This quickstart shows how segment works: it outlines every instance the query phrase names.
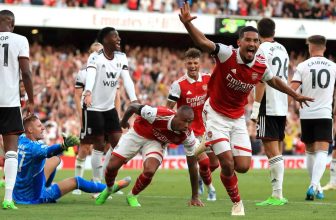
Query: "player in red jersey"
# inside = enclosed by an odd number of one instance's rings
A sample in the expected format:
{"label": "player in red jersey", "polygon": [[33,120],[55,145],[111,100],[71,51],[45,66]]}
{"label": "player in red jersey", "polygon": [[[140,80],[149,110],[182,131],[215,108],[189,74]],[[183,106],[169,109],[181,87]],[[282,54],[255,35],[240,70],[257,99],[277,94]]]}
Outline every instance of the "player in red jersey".
{"label": "player in red jersey", "polygon": [[121,121],[122,128],[129,128],[128,119],[135,113],[139,115],[135,120],[133,128],[129,130],[126,134],[122,136],[118,144],[114,149],[105,173],[105,180],[108,187],[96,198],[96,204],[100,205],[104,203],[110,194],[114,191],[113,187],[118,171],[122,165],[128,161],[140,152],[143,158],[143,171],[138,177],[132,190],[127,196],[127,201],[130,206],[135,207],[141,206],[137,199],[137,195],[149,185],[156,171],[159,167],[162,161],[168,143],[183,144],[186,152],[192,190],[192,196],[189,205],[196,206],[204,206],[198,197],[198,185],[197,160],[194,155],[194,151],[199,142],[195,137],[193,132],[189,127],[194,118],[193,109],[186,105],[180,107],[176,112],[166,107],[159,107],[155,108],[150,106],[133,103],[127,109]]}
{"label": "player in red jersey", "polygon": [[216,44],[205,37],[205,35],[190,22],[197,17],[190,15],[189,3],[185,3],[182,7],[179,17],[195,44],[203,50],[212,53],[215,57],[216,61],[216,65],[208,85],[209,93],[209,98],[204,107],[204,112],[206,120],[206,145],[211,144],[213,150],[218,157],[221,168],[220,178],[230,197],[233,204],[231,215],[245,215],[243,203],[241,201],[238,189],[238,181],[235,171],[242,173],[247,172],[250,166],[251,160],[251,145],[248,134],[244,114],[244,108],[247,103],[247,98],[250,92],[260,80],[265,81],[272,87],[291,96],[302,104],[314,99],[302,96],[289,87],[280,79],[272,74],[266,66],[263,54],[256,54],[259,46],[259,36],[256,28],[249,26],[242,28],[239,33],[239,38],[237,42],[239,48],[237,49],[221,44]]}
{"label": "player in red jersey", "polygon": [[[187,73],[179,79],[173,82],[170,89],[167,103],[167,107],[173,109],[176,103],[178,108],[183,105],[188,105],[193,108],[194,114],[194,120],[191,124],[191,128],[198,139],[201,140],[205,132],[205,128],[202,117],[202,113],[205,102],[207,98],[207,85],[210,79],[210,73],[199,73],[200,65],[201,51],[195,48],[190,48],[185,53],[184,60]],[[208,189],[208,201],[216,201],[216,196],[215,189],[212,184],[211,172],[215,170],[219,165],[218,161],[212,150],[209,147],[207,153],[203,153],[198,156],[199,171],[201,178],[199,182],[199,194],[203,193],[202,178]]]}

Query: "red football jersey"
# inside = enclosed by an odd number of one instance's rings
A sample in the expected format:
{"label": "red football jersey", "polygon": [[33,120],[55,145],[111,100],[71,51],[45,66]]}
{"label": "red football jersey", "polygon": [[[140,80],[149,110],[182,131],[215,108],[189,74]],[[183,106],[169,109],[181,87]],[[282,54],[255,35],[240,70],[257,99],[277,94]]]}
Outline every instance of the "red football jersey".
{"label": "red football jersey", "polygon": [[207,98],[208,87],[208,83],[211,75],[207,73],[200,73],[198,81],[196,81],[188,76],[187,74],[175,81],[172,85],[170,89],[168,100],[173,101],[177,103],[177,108],[183,105],[187,105],[193,108],[194,114],[194,119],[191,125],[191,128],[196,136],[200,136],[204,134],[205,130],[204,124],[202,118],[202,112],[205,102]]}
{"label": "red football jersey", "polygon": [[179,132],[171,130],[171,121],[175,115],[176,112],[166,107],[160,106],[156,108],[151,107],[146,105],[142,108],[141,112],[141,116],[138,116],[135,121],[133,127],[136,133],[148,139],[152,140],[156,140],[163,144],[171,143],[179,145],[183,143],[184,144],[193,145],[195,141],[195,138],[190,128],[185,132]]}
{"label": "red football jersey", "polygon": [[248,96],[250,92],[259,81],[263,80],[267,81],[273,77],[271,73],[267,69],[264,58],[261,54],[256,56],[253,62],[246,64],[242,61],[238,50],[232,48],[221,44],[216,44],[216,50],[217,54],[216,59],[216,65],[208,85],[210,101],[210,105],[215,111],[235,120],[244,114],[244,108],[248,101]]}

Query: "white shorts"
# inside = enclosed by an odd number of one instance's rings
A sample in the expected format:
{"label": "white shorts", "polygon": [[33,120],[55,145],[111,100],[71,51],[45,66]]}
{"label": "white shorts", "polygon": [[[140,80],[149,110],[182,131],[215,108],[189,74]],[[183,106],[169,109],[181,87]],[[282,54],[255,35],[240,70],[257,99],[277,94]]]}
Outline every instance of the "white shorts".
{"label": "white shorts", "polygon": [[220,114],[213,110],[208,101],[204,104],[203,116],[206,123],[206,145],[212,145],[213,152],[217,155],[231,149],[233,156],[251,156],[251,152],[252,154],[250,139],[248,133],[246,124],[245,117],[243,116],[237,119],[232,119]]}
{"label": "white shorts", "polygon": [[135,132],[133,128],[131,128],[128,132],[121,137],[117,145],[114,149],[112,154],[113,154],[118,157],[122,158],[128,161],[138,154],[139,152],[142,156],[144,161],[148,158],[150,157],[155,158],[161,162],[159,163],[161,163],[165,154],[166,149],[165,145],[158,142],[159,141],[151,140],[147,139],[139,135]]}

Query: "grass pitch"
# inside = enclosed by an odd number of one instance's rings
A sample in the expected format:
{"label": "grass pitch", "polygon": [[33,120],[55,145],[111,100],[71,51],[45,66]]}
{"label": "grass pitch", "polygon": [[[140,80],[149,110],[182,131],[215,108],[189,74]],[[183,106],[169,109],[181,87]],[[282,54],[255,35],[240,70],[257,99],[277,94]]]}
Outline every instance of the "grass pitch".
{"label": "grass pitch", "polygon": [[[123,170],[119,172],[119,179],[128,175],[132,176],[132,183],[128,188],[124,189],[125,195],[113,195],[113,200],[107,200],[106,204],[99,206],[95,205],[91,195],[84,193],[79,196],[69,194],[60,199],[57,204],[29,205],[18,205],[19,210],[0,210],[0,220],[32,219],[37,220],[41,219],[45,220],[58,219],[62,220],[71,219],[139,219],[180,220],[184,219],[199,220],[225,219],[230,217],[232,204],[227,195],[220,181],[218,169],[213,175],[213,180],[217,193],[217,202],[206,202],[206,193],[200,197],[206,206],[202,208],[198,207],[188,207],[187,202],[191,195],[190,190],[189,176],[187,170],[159,170],[148,188],[140,194],[138,199],[142,206],[141,208],[131,208],[126,203],[125,196],[132,187],[138,175],[142,171],[138,170]],[[261,207],[255,206],[255,203],[266,199],[271,193],[271,187],[269,181],[269,174],[268,170],[251,170],[246,174],[238,175],[240,192],[244,203],[246,216],[243,219],[266,219],[270,220],[277,219],[332,219],[336,218],[336,191],[326,191],[324,201],[304,201],[305,195],[308,185],[308,175],[306,170],[285,170],[284,195],[290,201],[287,205],[276,207],[272,206],[266,207]],[[59,171],[56,176],[56,181],[72,176],[74,172],[71,170]],[[325,174],[322,182],[323,186],[329,179],[329,170]],[[85,171],[85,177],[89,179],[92,171]],[[3,199],[4,189],[0,189],[0,198]]]}

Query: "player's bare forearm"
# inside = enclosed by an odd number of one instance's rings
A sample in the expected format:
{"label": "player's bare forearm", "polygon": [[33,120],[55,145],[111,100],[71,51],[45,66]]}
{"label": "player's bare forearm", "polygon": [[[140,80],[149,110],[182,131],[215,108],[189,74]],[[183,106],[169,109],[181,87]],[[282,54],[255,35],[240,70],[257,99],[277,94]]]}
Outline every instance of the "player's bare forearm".
{"label": "player's bare forearm", "polygon": [[206,36],[201,32],[190,22],[189,22],[185,24],[184,25],[195,45],[199,47],[204,51],[210,53],[214,51],[215,49],[215,45],[213,42],[206,38]]}
{"label": "player's bare forearm", "polygon": [[256,85],[255,90],[255,96],[254,101],[259,103],[261,102],[264,95],[265,90],[266,86],[265,83],[261,82],[260,82]]}
{"label": "player's bare forearm", "polygon": [[176,103],[177,102],[170,101],[168,100],[166,104],[166,108],[167,107],[171,109],[173,109]]}
{"label": "player's bare forearm", "polygon": [[215,49],[215,45],[213,42],[206,38],[207,37],[190,22],[195,19],[196,19],[196,16],[191,16],[190,11],[190,7],[188,2],[185,2],[181,8],[180,7],[180,12],[179,16],[180,20],[184,25],[190,36],[195,44],[203,50],[207,52],[213,52]]}
{"label": "player's bare forearm", "polygon": [[123,117],[121,121],[123,122],[127,122],[131,116],[135,113],[140,114],[140,109],[142,106],[141,104],[137,103],[131,103],[126,110]]}
{"label": "player's bare forearm", "polygon": [[33,84],[32,79],[32,75],[30,71],[26,71],[28,72],[22,72],[22,80],[28,97],[28,101],[33,104],[34,102]]}
{"label": "player's bare forearm", "polygon": [[286,94],[287,94],[295,99],[298,97],[298,94],[291,88],[278,77],[276,76],[274,76],[271,80],[267,81],[267,84],[273,88]]}
{"label": "player's bare forearm", "polygon": [[198,173],[197,162],[197,158],[194,156],[187,156],[187,161],[189,173],[191,186],[192,192],[192,199],[197,199],[198,197]]}

